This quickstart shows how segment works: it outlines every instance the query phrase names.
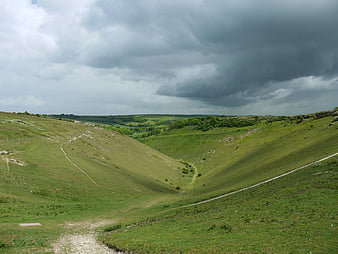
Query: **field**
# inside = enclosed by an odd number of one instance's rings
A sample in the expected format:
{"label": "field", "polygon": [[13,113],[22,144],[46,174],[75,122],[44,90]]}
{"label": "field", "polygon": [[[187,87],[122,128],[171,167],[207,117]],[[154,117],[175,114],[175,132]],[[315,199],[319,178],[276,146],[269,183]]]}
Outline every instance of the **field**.
{"label": "field", "polygon": [[[40,115],[0,113],[0,222],[0,253],[58,253],[55,244],[64,236],[88,234],[93,238],[98,234],[100,240],[109,246],[138,252],[191,253],[301,253],[306,252],[331,253],[337,243],[336,217],[337,165],[336,157],[261,186],[219,200],[188,208],[179,207],[217,196],[252,185],[338,152],[338,128],[336,119],[337,111],[328,111],[307,116],[285,117],[217,117],[152,115],[128,116],[124,118],[95,117],[86,119],[67,115],[58,116],[61,120]],[[40,227],[20,227],[19,223],[42,223]],[[78,253],[73,249],[67,252],[64,246],[60,253]],[[133,139],[121,133],[129,134]],[[94,120],[94,124],[86,121]]]}

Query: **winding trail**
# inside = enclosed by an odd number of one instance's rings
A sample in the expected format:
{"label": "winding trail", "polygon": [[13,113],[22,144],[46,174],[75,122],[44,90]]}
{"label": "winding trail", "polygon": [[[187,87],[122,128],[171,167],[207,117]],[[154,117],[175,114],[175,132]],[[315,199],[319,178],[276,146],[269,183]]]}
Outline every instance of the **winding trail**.
{"label": "winding trail", "polygon": [[95,180],[92,179],[85,170],[78,166],[75,162],[71,160],[67,154],[64,149],[64,145],[69,144],[74,141],[84,136],[87,136],[87,134],[82,134],[69,140],[67,142],[60,145],[60,148],[64,155],[67,160],[81,172],[85,175],[96,185],[98,185]]}
{"label": "winding trail", "polygon": [[194,174],[191,181],[189,189],[191,190],[192,189],[198,175],[198,170],[196,166],[190,163],[189,164],[193,167],[194,171]]}
{"label": "winding trail", "polygon": [[175,208],[173,209],[177,209],[182,208],[195,206],[206,203],[223,198],[229,196],[230,196],[243,191],[257,187],[264,184],[280,178],[293,173],[300,170],[301,169],[308,167],[316,163],[318,163],[338,155],[338,153],[335,153],[318,160],[307,164],[287,172],[277,176],[263,181],[258,183],[241,189],[231,192],[209,199],[205,200],[199,202],[186,205]]}

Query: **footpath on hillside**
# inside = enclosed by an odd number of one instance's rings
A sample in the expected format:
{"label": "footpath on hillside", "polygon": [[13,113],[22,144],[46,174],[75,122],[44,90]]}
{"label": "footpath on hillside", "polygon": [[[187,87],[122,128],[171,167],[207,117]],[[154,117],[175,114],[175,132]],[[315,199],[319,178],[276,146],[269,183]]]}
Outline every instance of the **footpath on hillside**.
{"label": "footpath on hillside", "polygon": [[92,182],[96,185],[98,185],[97,182],[90,177],[87,172],[78,165],[71,159],[70,158],[64,149],[64,145],[70,144],[74,141],[75,141],[80,138],[86,136],[88,136],[88,134],[81,134],[81,135],[74,137],[67,141],[67,142],[60,145],[60,148],[64,155],[65,159],[66,159],[75,167],[88,178],[89,178],[91,182]]}
{"label": "footpath on hillside", "polygon": [[263,184],[267,183],[285,176],[295,172],[299,170],[310,166],[315,164],[326,160],[338,155],[338,153],[335,153],[318,160],[307,164],[287,172],[282,174],[268,179],[258,183],[241,189],[228,193],[209,199],[198,202],[191,204],[186,205],[179,207],[173,209],[195,206],[206,203],[223,198],[229,196],[230,196],[243,191],[257,187]]}

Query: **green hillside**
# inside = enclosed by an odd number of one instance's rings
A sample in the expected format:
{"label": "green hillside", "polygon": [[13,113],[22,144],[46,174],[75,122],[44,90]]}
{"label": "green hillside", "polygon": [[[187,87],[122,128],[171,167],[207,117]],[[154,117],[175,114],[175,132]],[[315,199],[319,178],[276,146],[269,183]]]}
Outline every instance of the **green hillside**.
{"label": "green hillside", "polygon": [[131,250],[137,253],[271,253],[336,253],[338,235],[337,224],[338,203],[337,198],[338,168],[337,159],[330,162],[321,163],[303,170],[250,190],[244,191],[228,197],[197,206],[168,211],[140,222],[135,226],[122,225],[120,230],[115,231],[102,235],[101,240],[115,248]]}
{"label": "green hillside", "polygon": [[144,143],[176,159],[181,159],[193,163],[201,174],[194,185],[194,192],[199,195],[205,193],[212,195],[236,189],[250,185],[277,175],[321,158],[338,150],[338,127],[333,111],[331,115],[320,118],[307,118],[301,121],[294,121],[279,119],[273,121],[261,120],[250,126],[240,127],[218,127],[205,131],[198,129],[194,126],[188,126],[176,129],[172,129],[161,135],[140,139]]}
{"label": "green hillside", "polygon": [[17,223],[32,222],[38,222],[46,225],[40,229],[32,229],[42,232],[55,223],[73,219],[77,220],[125,207],[135,207],[142,206],[146,203],[162,197],[171,196],[177,192],[176,187],[181,185],[181,172],[182,164],[157,151],[119,133],[85,124],[62,121],[41,117],[20,114],[0,113],[0,218],[2,226],[0,230],[0,249],[9,250],[10,254],[16,246],[23,247],[46,245],[49,237],[53,236],[54,229],[42,237],[39,233],[31,235],[31,229],[21,229]]}
{"label": "green hillside", "polygon": [[[122,134],[121,128],[116,130],[104,124],[93,124],[81,121],[63,120],[28,114],[0,113],[0,242],[0,253],[53,253],[52,245],[64,235],[74,232],[94,235],[96,227],[116,223],[108,227],[102,227],[106,233],[101,232],[100,239],[108,245],[139,252],[190,253],[245,253],[249,245],[253,253],[286,253],[289,247],[291,253],[298,253],[302,248],[314,252],[333,249],[336,234],[335,226],[329,227],[330,232],[325,225],[335,225],[336,189],[336,159],[307,168],[262,186],[239,193],[228,198],[189,208],[178,208],[184,205],[207,199],[252,185],[338,152],[338,132],[337,111],[329,111],[305,116],[285,117],[232,117],[222,116],[169,118],[173,116],[158,115],[150,117],[146,115],[123,119],[129,127],[134,125],[141,130],[139,124],[147,124],[148,130],[132,134],[138,141]],[[42,223],[40,227],[20,227],[19,223]],[[296,243],[292,244],[290,235],[296,235]],[[71,230],[67,225],[81,225]],[[276,235],[273,239],[264,240],[270,235]],[[309,243],[305,242],[307,238],[314,239]],[[96,221],[95,226],[87,221]]]}

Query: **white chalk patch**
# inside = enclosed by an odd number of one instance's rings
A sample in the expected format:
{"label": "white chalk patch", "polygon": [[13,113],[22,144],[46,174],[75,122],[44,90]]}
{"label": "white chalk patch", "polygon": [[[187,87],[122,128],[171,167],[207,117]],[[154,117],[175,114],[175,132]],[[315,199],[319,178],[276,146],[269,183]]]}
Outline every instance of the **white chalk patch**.
{"label": "white chalk patch", "polygon": [[21,223],[18,225],[22,227],[33,226],[40,226],[43,224],[37,223]]}
{"label": "white chalk patch", "polygon": [[23,166],[26,165],[22,162],[18,160],[14,159],[9,159],[9,161],[15,164],[21,166]]}

